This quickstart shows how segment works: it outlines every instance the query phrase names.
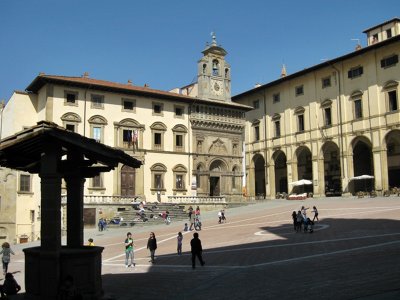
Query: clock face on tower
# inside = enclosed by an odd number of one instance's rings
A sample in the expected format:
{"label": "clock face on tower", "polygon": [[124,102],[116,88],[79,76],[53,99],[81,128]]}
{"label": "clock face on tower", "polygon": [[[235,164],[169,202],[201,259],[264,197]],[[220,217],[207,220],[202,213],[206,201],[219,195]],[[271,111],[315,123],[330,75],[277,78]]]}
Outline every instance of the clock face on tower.
{"label": "clock face on tower", "polygon": [[211,83],[211,89],[213,94],[218,95],[222,95],[223,91],[223,87],[221,82],[213,80]]}

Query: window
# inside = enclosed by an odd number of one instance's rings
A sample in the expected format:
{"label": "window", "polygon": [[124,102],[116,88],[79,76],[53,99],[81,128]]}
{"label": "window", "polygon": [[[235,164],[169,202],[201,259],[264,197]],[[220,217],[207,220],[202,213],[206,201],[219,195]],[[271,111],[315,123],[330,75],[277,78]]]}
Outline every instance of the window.
{"label": "window", "polygon": [[391,38],[392,36],[392,30],[391,29],[387,29],[386,32],[386,34],[387,38]]}
{"label": "window", "polygon": [[332,118],[331,111],[331,107],[326,107],[324,110],[324,114],[325,126],[328,126],[332,125]]}
{"label": "window", "polygon": [[65,91],[64,93],[65,97],[65,101],[64,103],[68,105],[76,105],[77,103],[78,96],[78,92],[69,91]]}
{"label": "window", "polygon": [[260,136],[259,127],[258,125],[256,126],[254,126],[254,141],[258,141],[260,140]]}
{"label": "window", "polygon": [[103,128],[95,126],[93,128],[93,140],[94,138],[97,142],[101,142],[101,129]]}
{"label": "window", "polygon": [[389,67],[394,66],[398,63],[398,55],[392,55],[392,56],[385,58],[381,60],[381,68],[385,68]]}
{"label": "window", "polygon": [[92,187],[95,188],[102,188],[103,186],[102,174],[100,174],[98,175],[94,177],[93,176],[92,183]]}
{"label": "window", "polygon": [[359,119],[363,117],[362,110],[362,103],[361,99],[357,99],[355,100],[354,101],[354,117],[355,119]]}
{"label": "window", "polygon": [[389,112],[390,111],[397,111],[398,107],[397,98],[397,91],[395,90],[391,90],[393,91],[388,91],[387,95],[388,95]]}
{"label": "window", "polygon": [[183,179],[183,175],[176,175],[176,189],[182,189],[184,188]]}
{"label": "window", "polygon": [[91,104],[92,108],[103,108],[104,100],[104,96],[100,95],[96,95],[92,94],[91,97]]}
{"label": "window", "polygon": [[304,93],[304,89],[302,84],[301,86],[297,86],[295,89],[295,95],[297,96],[305,94]]}
{"label": "window", "polygon": [[372,37],[372,44],[374,44],[378,42],[378,34],[374,34]]}
{"label": "window", "polygon": [[277,137],[277,138],[281,136],[280,120],[278,120],[274,122],[275,128],[275,137]]}
{"label": "window", "polygon": [[273,103],[281,102],[280,101],[280,93],[277,93],[273,94]]}
{"label": "window", "polygon": [[298,122],[298,132],[303,132],[304,130],[304,114],[300,114],[297,116]]}
{"label": "window", "polygon": [[155,174],[154,177],[155,186],[153,187],[156,189],[162,189],[163,187],[162,175],[160,174]]}
{"label": "window", "polygon": [[123,110],[128,111],[134,111],[135,109],[135,102],[134,100],[122,99]]}
{"label": "window", "polygon": [[66,128],[68,131],[75,132],[75,125],[73,124],[66,124]]}
{"label": "window", "polygon": [[183,114],[184,110],[183,107],[177,106],[175,106],[175,116],[179,116],[177,117],[183,116]]}
{"label": "window", "polygon": [[322,88],[326,88],[331,86],[331,78],[329,77],[324,77],[326,78],[322,78]]}
{"label": "window", "polygon": [[20,174],[20,186],[19,191],[22,192],[30,192],[31,190],[31,176],[26,174]]}
{"label": "window", "polygon": [[162,114],[163,109],[162,104],[158,103],[153,103],[153,114]]}
{"label": "window", "polygon": [[161,133],[155,132],[154,135],[154,145],[159,146],[161,149],[161,142],[162,144],[161,137]]}
{"label": "window", "polygon": [[254,109],[259,109],[260,104],[259,106],[259,100],[255,100],[254,102],[253,100],[253,105]]}
{"label": "window", "polygon": [[360,77],[363,73],[363,68],[362,66],[358,66],[360,67],[353,68],[348,71],[348,78],[352,79],[358,77]]}
{"label": "window", "polygon": [[35,219],[35,211],[34,210],[30,210],[30,222],[33,223],[34,223]]}
{"label": "window", "polygon": [[215,76],[219,76],[219,64],[218,60],[214,59],[216,60],[213,60],[212,65],[212,75]]}

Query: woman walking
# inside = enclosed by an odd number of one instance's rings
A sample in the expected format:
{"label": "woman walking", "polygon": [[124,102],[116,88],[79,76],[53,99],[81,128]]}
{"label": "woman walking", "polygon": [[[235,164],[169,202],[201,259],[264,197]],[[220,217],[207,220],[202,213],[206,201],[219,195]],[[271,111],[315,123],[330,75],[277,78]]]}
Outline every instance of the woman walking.
{"label": "woman walking", "polygon": [[178,232],[177,241],[177,253],[178,255],[182,255],[182,246],[183,236],[181,232]]}
{"label": "woman walking", "polygon": [[10,245],[8,242],[4,242],[2,245],[2,249],[0,252],[3,256],[2,255],[3,271],[3,275],[7,275],[6,274],[8,270],[8,265],[10,261],[10,255],[12,254],[14,255],[15,253],[11,250]]}
{"label": "woman walking", "polygon": [[155,254],[155,250],[157,249],[157,243],[156,238],[154,232],[151,232],[148,241],[147,245],[147,249],[149,249],[151,258],[150,262],[154,263],[155,262],[154,258]]}

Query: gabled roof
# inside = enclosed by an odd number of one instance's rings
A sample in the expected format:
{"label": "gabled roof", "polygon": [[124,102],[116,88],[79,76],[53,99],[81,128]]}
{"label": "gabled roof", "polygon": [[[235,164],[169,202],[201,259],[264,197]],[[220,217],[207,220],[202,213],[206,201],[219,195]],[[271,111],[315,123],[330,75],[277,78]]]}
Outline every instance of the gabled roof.
{"label": "gabled roof", "polygon": [[40,170],[40,163],[42,154],[46,149],[50,143],[59,147],[60,151],[60,156],[76,153],[80,153],[84,156],[86,165],[81,167],[87,167],[98,163],[105,166],[109,170],[115,168],[120,163],[135,168],[139,168],[142,164],[142,162],[125,153],[124,151],[116,149],[98,142],[93,139],[85,137],[77,133],[72,132],[51,122],[41,121],[37,125],[15,134],[0,141],[0,165],[4,167],[25,171],[32,173],[38,173]]}
{"label": "gabled roof", "polygon": [[146,97],[150,97],[188,103],[206,103],[214,105],[248,110],[252,107],[232,102],[223,102],[197,98],[170,92],[153,89],[146,87],[142,87],[129,84],[124,84],[101,80],[84,77],[75,77],[52,75],[43,75],[41,74],[36,77],[26,89],[26,91],[33,93],[37,93],[45,84],[49,83],[90,89],[132,95],[138,95]]}

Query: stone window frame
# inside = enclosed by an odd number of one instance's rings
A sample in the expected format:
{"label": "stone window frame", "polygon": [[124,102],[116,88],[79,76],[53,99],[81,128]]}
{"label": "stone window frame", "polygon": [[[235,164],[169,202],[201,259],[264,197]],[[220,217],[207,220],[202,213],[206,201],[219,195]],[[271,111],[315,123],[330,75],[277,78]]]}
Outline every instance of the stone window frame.
{"label": "stone window frame", "polygon": [[297,123],[296,121],[297,127],[297,133],[303,133],[305,130],[305,123],[306,125],[305,118],[305,108],[300,106],[295,109],[294,113],[297,119]]}
{"label": "stone window frame", "polygon": [[89,118],[88,122],[90,126],[90,138],[95,139],[94,134],[94,128],[96,127],[100,127],[101,132],[100,135],[100,140],[95,140],[98,142],[104,143],[104,135],[105,127],[106,127],[108,123],[106,119],[102,116],[98,115],[95,115],[90,118]]}
{"label": "stone window frame", "polygon": [[102,191],[106,190],[105,186],[104,185],[104,173],[101,173],[97,176],[96,177],[100,179],[100,184],[99,186],[95,186],[95,177],[91,178],[90,181],[90,187],[89,185],[88,190],[95,191]]}
{"label": "stone window frame", "polygon": [[[150,169],[151,173],[151,186],[150,190],[153,192],[164,191],[166,191],[165,186],[165,174],[167,173],[167,169],[165,165],[161,163],[156,163],[152,165]],[[161,177],[161,186],[159,187],[155,186],[156,180],[155,182],[155,177],[156,175],[160,175]]]}
{"label": "stone window frame", "polygon": [[[164,141],[164,137],[165,133],[167,130],[167,126],[161,122],[154,122],[150,127],[150,128],[152,132],[152,150],[160,151],[164,151],[164,145],[165,145]],[[160,145],[156,145],[155,142],[155,135],[156,133],[161,135],[161,143]]]}
{"label": "stone window frame", "polygon": [[[91,108],[96,109],[104,109],[105,96],[101,94],[98,94],[95,93],[91,94]],[[97,99],[96,98],[99,100],[98,102],[93,99]]]}
{"label": "stone window frame", "polygon": [[274,124],[274,138],[280,138],[281,136],[281,127],[280,125],[281,115],[277,113],[275,113],[272,117],[272,121]]}
{"label": "stone window frame", "polygon": [[[177,124],[172,128],[173,134],[173,150],[177,152],[184,152],[185,150],[185,144],[186,136],[188,131],[186,127],[185,126],[181,124]],[[182,146],[178,146],[176,142],[177,140],[177,135],[182,136]]]}
{"label": "stone window frame", "polygon": [[273,103],[279,103],[280,101],[280,92],[276,92],[278,93],[273,93],[272,97],[273,99]]}
{"label": "stone window frame", "polygon": [[137,121],[133,119],[129,118],[125,118],[127,119],[124,119],[119,122],[114,122],[115,138],[115,142],[114,140],[116,147],[118,147],[124,149],[129,149],[130,147],[129,143],[125,145],[124,139],[124,135],[123,137],[124,130],[129,130],[134,131],[135,129],[138,133],[137,144],[138,142],[137,149],[139,149],[143,148],[143,133],[145,129],[145,125],[141,124]]}
{"label": "stone window frame", "polygon": [[257,142],[260,141],[260,120],[255,120],[252,122],[253,132],[253,142]]}
{"label": "stone window frame", "polygon": [[[176,118],[183,119],[185,114],[185,107],[182,105],[174,105],[174,117]],[[177,112],[177,109],[181,109],[181,115],[179,115],[175,112]]]}
{"label": "stone window frame", "polygon": [[[187,178],[187,173],[188,173],[187,169],[184,165],[180,164],[178,164],[172,169],[173,173],[173,191],[176,192],[186,192],[187,190],[186,186]],[[177,186],[177,182],[178,176],[182,176],[182,182],[183,180],[182,187],[183,188],[178,188]]]}
{"label": "stone window frame", "polygon": [[74,132],[78,133],[79,131],[79,126],[78,126],[82,121],[81,117],[78,114],[70,112],[68,112],[61,116],[62,123],[64,128],[67,128],[67,125],[73,125],[74,127]]}
{"label": "stone window frame", "polygon": [[253,108],[255,109],[259,109],[260,107],[260,100],[258,99],[256,100],[254,100],[253,103]]}
{"label": "stone window frame", "polygon": [[[18,193],[21,194],[32,194],[32,181],[33,177],[31,174],[24,172],[20,172],[18,175]],[[23,178],[27,180],[26,182],[23,182]],[[27,188],[25,187],[27,184]]]}
{"label": "stone window frame", "polygon": [[322,89],[324,89],[330,87],[331,87],[332,83],[331,85],[331,76],[329,75],[330,76],[322,77],[321,79],[321,83]]}
{"label": "stone window frame", "polygon": [[[152,115],[155,116],[164,116],[164,103],[160,102],[154,102],[156,101],[152,102]],[[156,112],[155,109],[156,106],[160,106],[160,112]]]}
{"label": "stone window frame", "polygon": [[300,96],[304,95],[304,84],[302,84],[295,87],[295,96],[298,97],[296,96]]}
{"label": "stone window frame", "polygon": [[384,57],[380,60],[381,68],[385,69],[396,66],[398,62],[398,54],[392,54]]}
{"label": "stone window frame", "polygon": [[[364,115],[363,110],[363,93],[361,90],[357,90],[352,92],[349,99],[353,102],[352,107],[354,120],[360,120],[362,119]],[[358,103],[360,103],[360,110],[357,109]],[[357,112],[359,111],[360,115],[357,115]]]}
{"label": "stone window frame", "polygon": [[[136,99],[126,98],[121,98],[121,111],[124,112],[136,113]],[[129,102],[132,103],[132,109],[126,109],[124,104],[125,102]]]}
{"label": "stone window frame", "polygon": [[[64,106],[78,106],[79,91],[70,90],[64,90]],[[69,94],[75,95],[75,99],[74,102],[69,102],[67,101],[68,95]]]}
{"label": "stone window frame", "polygon": [[[386,109],[387,113],[390,113],[399,111],[399,99],[398,94],[399,96],[398,89],[399,84],[397,81],[391,80],[387,82],[386,82],[382,89],[384,93],[385,97],[385,101]],[[395,103],[391,103],[390,93],[394,93],[393,92],[395,93]],[[393,108],[394,106],[395,104],[395,108]]]}
{"label": "stone window frame", "polygon": [[348,72],[348,78],[351,79],[357,78],[362,76],[363,74],[363,66],[359,65],[358,66],[350,68]]}
{"label": "stone window frame", "polygon": [[[323,127],[328,128],[326,127],[331,127],[333,124],[332,104],[333,103],[332,100],[328,99],[326,99],[321,103],[321,107],[323,114],[323,118],[324,122]],[[328,122],[327,113],[329,109],[329,124]]]}

